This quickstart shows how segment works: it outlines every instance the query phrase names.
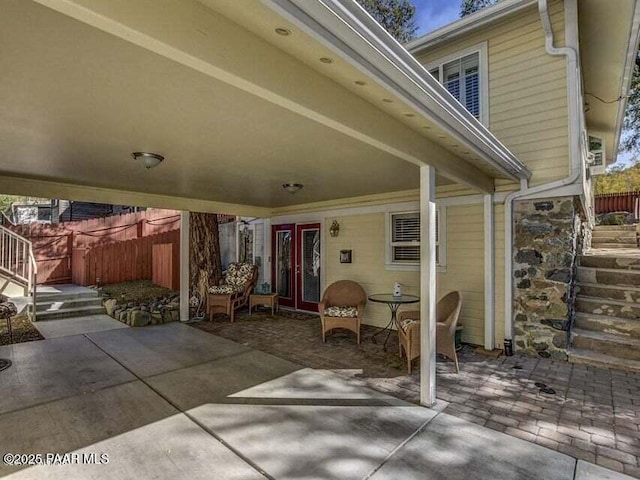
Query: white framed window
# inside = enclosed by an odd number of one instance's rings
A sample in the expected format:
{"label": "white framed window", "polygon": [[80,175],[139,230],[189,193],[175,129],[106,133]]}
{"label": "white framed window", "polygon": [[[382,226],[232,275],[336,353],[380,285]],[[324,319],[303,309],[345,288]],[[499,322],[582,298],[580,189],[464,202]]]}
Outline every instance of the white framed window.
{"label": "white framed window", "polygon": [[426,66],[430,74],[437,80],[474,116],[485,126],[489,126],[488,111],[488,74],[487,45],[486,42],[473,47],[438,60]]}
{"label": "white framed window", "polygon": [[[386,264],[388,269],[407,270],[417,270],[420,266],[420,211],[407,211],[405,212],[388,212],[386,220]],[[442,270],[446,265],[446,209],[439,206],[436,210],[436,264]]]}

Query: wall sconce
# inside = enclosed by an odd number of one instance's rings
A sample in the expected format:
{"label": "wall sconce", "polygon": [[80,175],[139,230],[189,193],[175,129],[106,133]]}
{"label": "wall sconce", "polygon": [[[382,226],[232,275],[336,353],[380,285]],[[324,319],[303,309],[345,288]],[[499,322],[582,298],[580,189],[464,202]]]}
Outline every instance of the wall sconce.
{"label": "wall sconce", "polygon": [[336,219],[334,220],[329,230],[331,237],[337,237],[339,234],[340,226]]}

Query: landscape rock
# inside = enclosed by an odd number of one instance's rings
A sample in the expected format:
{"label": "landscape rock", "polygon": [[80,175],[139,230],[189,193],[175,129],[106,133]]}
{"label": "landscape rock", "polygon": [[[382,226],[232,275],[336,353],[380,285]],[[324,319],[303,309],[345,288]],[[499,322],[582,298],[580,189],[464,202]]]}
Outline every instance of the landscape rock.
{"label": "landscape rock", "polygon": [[148,312],[140,310],[133,310],[130,315],[129,325],[133,327],[140,327],[148,325],[151,321],[151,316]]}
{"label": "landscape rock", "polygon": [[116,310],[117,306],[117,301],[114,299],[108,299],[104,301],[104,305],[107,315],[112,316],[114,316],[114,311]]}
{"label": "landscape rock", "polygon": [[105,300],[104,305],[108,315],[130,326],[135,327],[160,324],[172,321],[179,321],[180,313],[179,294],[173,294],[169,296],[161,298],[157,298],[152,302],[145,301],[140,303],[130,302],[123,304],[119,304],[116,298],[110,298]]}

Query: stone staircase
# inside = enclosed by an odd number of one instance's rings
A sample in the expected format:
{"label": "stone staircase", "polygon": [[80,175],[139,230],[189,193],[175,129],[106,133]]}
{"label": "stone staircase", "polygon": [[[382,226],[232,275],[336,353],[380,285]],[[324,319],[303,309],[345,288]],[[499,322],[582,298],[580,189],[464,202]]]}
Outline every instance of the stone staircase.
{"label": "stone staircase", "polygon": [[571,346],[569,350],[569,361],[573,362],[634,371],[640,371],[640,249],[636,248],[635,226],[597,226],[593,232],[592,249],[580,257],[577,279],[578,288],[575,323],[571,333]]}
{"label": "stone staircase", "polygon": [[602,225],[595,227],[592,233],[592,248],[597,249],[620,249],[633,248],[637,247],[636,234],[636,225]]}
{"label": "stone staircase", "polygon": [[105,310],[102,304],[102,299],[96,291],[94,290],[74,285],[58,285],[54,286],[38,286],[37,290],[36,303],[37,321],[54,320],[99,314],[104,314]]}

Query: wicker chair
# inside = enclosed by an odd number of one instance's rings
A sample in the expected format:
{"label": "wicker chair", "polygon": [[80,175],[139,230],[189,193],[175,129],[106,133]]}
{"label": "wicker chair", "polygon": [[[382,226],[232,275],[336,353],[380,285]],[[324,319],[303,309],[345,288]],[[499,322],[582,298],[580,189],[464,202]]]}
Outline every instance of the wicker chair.
{"label": "wicker chair", "polygon": [[211,321],[215,313],[226,313],[230,318],[230,322],[234,321],[235,310],[243,306],[248,304],[250,294],[258,278],[258,271],[257,266],[250,263],[231,263],[228,267],[225,278],[219,286],[210,287],[207,302],[210,319]]}
{"label": "wicker chair", "polygon": [[345,328],[355,333],[357,337],[357,344],[360,344],[360,327],[367,298],[366,292],[358,283],[348,280],[342,280],[333,283],[326,289],[319,305],[319,310],[321,321],[323,343],[326,342],[326,332],[338,328]]}
{"label": "wicker chair", "polygon": [[[455,334],[462,302],[459,291],[448,292],[436,305],[436,352],[454,361],[457,373],[459,373],[459,365],[455,348]],[[420,311],[414,310],[398,312],[398,331],[400,356],[403,356],[403,349],[407,359],[408,373],[411,373],[411,361],[420,356]]]}

